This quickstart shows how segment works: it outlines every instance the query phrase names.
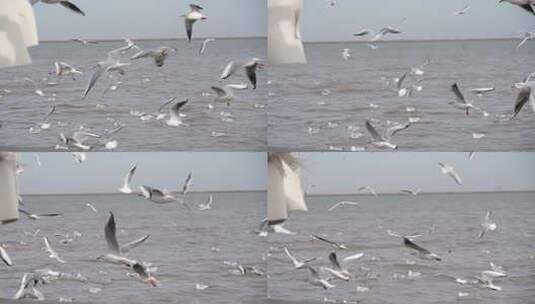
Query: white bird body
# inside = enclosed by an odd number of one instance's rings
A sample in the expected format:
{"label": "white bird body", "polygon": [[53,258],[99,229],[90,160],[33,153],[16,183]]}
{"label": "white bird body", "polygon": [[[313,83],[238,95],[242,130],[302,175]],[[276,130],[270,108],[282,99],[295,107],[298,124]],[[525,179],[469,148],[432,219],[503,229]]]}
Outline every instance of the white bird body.
{"label": "white bird body", "polygon": [[202,13],[203,8],[197,5],[191,3],[190,8],[190,12],[182,16],[184,19],[186,30],[188,41],[189,42],[191,42],[193,31],[193,24],[198,21],[201,20],[206,20],[207,16]]}
{"label": "white bird body", "polygon": [[135,163],[130,169],[124,179],[123,185],[120,189],[119,187],[119,192],[126,194],[130,194],[134,191],[131,188],[131,184],[133,177],[134,174],[136,170],[137,166]]}
{"label": "white bird body", "polygon": [[308,266],[307,265],[307,264],[317,259],[318,258],[313,258],[301,261],[297,260],[297,259],[290,251],[286,246],[284,249],[284,250],[289,259],[291,260],[296,270],[297,269],[302,269]]}
{"label": "white bird body", "polygon": [[206,203],[204,204],[199,204],[198,209],[202,211],[208,210],[212,209],[213,197],[214,196],[210,195]]}
{"label": "white bird body", "polygon": [[462,183],[461,179],[459,175],[451,165],[444,163],[440,162],[438,163],[441,168],[441,170],[442,174],[450,176],[458,185],[462,185]]}
{"label": "white bird body", "polygon": [[68,64],[64,62],[55,62],[55,75],[59,77],[64,76],[71,76],[74,80],[74,75],[79,74],[77,75],[82,75],[83,73],[82,72],[75,69],[75,68]]}
{"label": "white bird body", "polygon": [[67,263],[62,259],[60,258],[58,254],[51,246],[47,237],[43,237],[45,244],[46,247],[45,248],[46,252],[49,254],[49,258],[54,259],[60,263]]}

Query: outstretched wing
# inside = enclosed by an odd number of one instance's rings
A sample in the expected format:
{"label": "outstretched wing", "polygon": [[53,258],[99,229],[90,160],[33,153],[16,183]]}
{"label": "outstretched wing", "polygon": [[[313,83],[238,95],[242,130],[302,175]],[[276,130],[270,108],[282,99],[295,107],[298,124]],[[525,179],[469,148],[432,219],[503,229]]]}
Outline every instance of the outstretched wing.
{"label": "outstretched wing", "polygon": [[79,8],[74,4],[68,1],[61,1],[60,4],[70,10],[83,16],[85,16],[85,13]]}
{"label": "outstretched wing", "polygon": [[110,216],[107,223],[105,227],[105,236],[108,246],[112,251],[112,252],[116,254],[120,254],[120,249],[117,241],[116,234],[116,225],[114,217],[114,213],[110,212]]}

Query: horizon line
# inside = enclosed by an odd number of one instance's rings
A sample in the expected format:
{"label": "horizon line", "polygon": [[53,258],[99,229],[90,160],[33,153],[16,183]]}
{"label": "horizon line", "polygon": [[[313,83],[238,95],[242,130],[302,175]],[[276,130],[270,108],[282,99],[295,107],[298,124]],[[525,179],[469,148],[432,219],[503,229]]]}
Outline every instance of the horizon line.
{"label": "horizon line", "polygon": [[441,42],[464,41],[484,41],[517,40],[521,40],[520,38],[512,37],[491,37],[487,38],[449,38],[435,39],[431,38],[413,39],[393,39],[376,41],[356,40],[317,40],[303,41],[304,44],[310,44],[347,43],[377,44],[395,42],[393,43],[406,42]]}
{"label": "horizon line", "polygon": [[[69,42],[73,42],[72,39],[84,39],[93,41],[104,42],[111,42],[122,41],[124,37],[118,38],[107,38],[103,39],[93,38],[86,38],[74,37],[67,39],[54,39],[40,40],[39,43],[52,43]],[[200,41],[211,38],[215,39],[224,40],[250,39],[267,39],[267,36],[237,36],[235,37],[205,37],[193,38],[192,41]],[[152,38],[137,38],[125,37],[134,41],[147,41],[170,40],[187,40],[187,38],[168,37]]]}
{"label": "horizon line", "polygon": [[[501,191],[495,190],[490,190],[484,191],[486,190],[474,191],[458,191],[446,192],[442,191],[432,192],[419,192],[416,196],[422,195],[426,195],[447,194],[445,195],[454,194],[481,194],[504,193],[526,193],[535,192],[535,189],[528,190],[505,190]],[[375,196],[370,193],[317,193],[311,194],[305,193],[305,197],[312,197],[341,196]],[[409,196],[409,194],[405,194],[400,191],[396,192],[377,192],[377,196],[389,196],[404,195]]]}
{"label": "horizon line", "polygon": [[[98,196],[115,195],[125,195],[124,193],[116,192],[87,192],[77,193],[73,192],[71,193],[37,193],[21,194],[21,196],[90,196],[94,195]],[[225,193],[234,192],[238,193],[253,192],[265,192],[268,190],[258,189],[254,189],[250,190],[228,190],[206,191],[192,191],[187,193],[197,194],[214,193]],[[141,192],[134,192],[128,195],[135,195]],[[171,191],[171,193],[181,193],[178,191]]]}

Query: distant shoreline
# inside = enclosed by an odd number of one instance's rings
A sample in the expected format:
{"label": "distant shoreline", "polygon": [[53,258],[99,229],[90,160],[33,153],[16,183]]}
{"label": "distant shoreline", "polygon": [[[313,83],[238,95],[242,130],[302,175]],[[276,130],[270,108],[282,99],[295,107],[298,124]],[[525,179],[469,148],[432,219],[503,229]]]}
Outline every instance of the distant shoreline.
{"label": "distant shoreline", "polygon": [[439,42],[469,42],[492,41],[509,41],[520,40],[519,38],[511,37],[506,38],[477,38],[455,39],[412,39],[402,40],[400,39],[384,40],[372,42],[364,40],[344,40],[322,41],[304,41],[304,44],[334,44],[353,43],[372,44],[395,43],[408,43]]}
{"label": "distant shoreline", "polygon": [[[219,40],[234,40],[257,39],[267,39],[267,37],[261,36],[253,36],[249,37],[216,37],[196,38],[191,41],[202,41],[208,38],[213,38]],[[186,41],[188,39],[184,38],[171,37],[163,38],[137,38],[127,37],[133,41],[159,41],[166,40],[164,41],[171,40],[182,40]],[[74,43],[70,38],[66,40],[44,40],[38,42],[40,43]],[[112,39],[103,39],[83,38],[88,40],[102,42],[116,42],[123,41],[122,38]],[[73,39],[75,38],[77,37],[73,37]]]}
{"label": "distant shoreline", "polygon": [[[418,194],[418,196],[429,195],[445,195],[468,194],[495,194],[518,193],[535,193],[535,189],[533,190],[515,190],[493,191],[483,191],[465,192],[461,191],[457,192],[422,192]],[[329,197],[352,196],[373,196],[373,194],[363,193],[345,193],[340,194],[308,194],[305,196],[309,198],[312,197]],[[401,192],[396,192],[378,193],[378,196],[396,196],[400,195],[411,196],[408,194],[406,194]]]}
{"label": "distant shoreline", "polygon": [[[124,195],[126,194],[115,192],[99,192],[97,193],[57,193],[35,194],[21,194],[22,197],[32,197],[53,196],[105,196]],[[188,192],[191,194],[202,194],[231,193],[255,193],[266,192],[266,190],[229,190],[227,191],[206,191]],[[176,190],[171,192],[176,193]],[[131,194],[134,195],[136,194]]]}

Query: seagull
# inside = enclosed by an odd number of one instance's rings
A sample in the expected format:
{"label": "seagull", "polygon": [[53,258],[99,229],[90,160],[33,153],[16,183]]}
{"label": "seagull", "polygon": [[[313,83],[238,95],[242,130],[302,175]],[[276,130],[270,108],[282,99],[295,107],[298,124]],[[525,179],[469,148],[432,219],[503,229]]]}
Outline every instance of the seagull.
{"label": "seagull", "polygon": [[184,124],[181,119],[180,110],[182,107],[186,105],[189,101],[187,98],[186,100],[179,102],[177,102],[170,108],[169,113],[169,119],[165,121],[166,125],[174,127],[176,127]]}
{"label": "seagull", "polygon": [[422,190],[420,189],[415,189],[417,190],[411,189],[405,189],[400,191],[403,193],[409,194],[414,196],[418,195],[418,193]]}
{"label": "seagull", "polygon": [[327,289],[333,288],[336,286],[328,282],[328,279],[322,279],[319,275],[318,271],[312,267],[310,266],[306,266],[306,267],[309,271],[309,273],[308,282],[312,285],[321,287],[326,290]]}
{"label": "seagull", "polygon": [[170,193],[169,191],[165,190],[161,190],[147,186],[140,186],[139,188],[141,192],[141,195],[148,200],[158,204],[163,204],[175,202],[177,201],[177,198]]}
{"label": "seagull", "polygon": [[49,121],[50,116],[55,113],[56,107],[54,104],[50,109],[49,111],[44,117],[42,121],[29,129],[30,133],[35,134],[33,133],[38,133],[42,130],[46,130],[50,129],[51,125],[51,124]]}
{"label": "seagull", "polygon": [[40,214],[34,214],[27,211],[23,209],[19,208],[19,212],[27,216],[29,218],[27,219],[37,220],[41,218],[42,217],[53,217],[60,216],[63,214],[59,213]]}
{"label": "seagull", "polygon": [[465,6],[460,10],[454,12],[453,15],[459,16],[462,15],[466,14],[471,7],[468,5]]}
{"label": "seagull", "polygon": [[235,98],[234,97],[233,89],[238,89],[243,90],[247,89],[248,85],[226,85],[221,88],[222,87],[212,86],[211,89],[216,93],[217,97],[213,100],[216,102],[223,102],[227,104],[227,106],[229,106],[231,101]]}
{"label": "seagull", "polygon": [[531,31],[533,32],[522,32],[522,39],[518,45],[516,46],[516,50],[520,49],[528,40],[531,40],[535,38],[535,31]]}
{"label": "seagull", "polygon": [[389,34],[401,34],[401,30],[394,28],[390,26],[385,26],[387,27],[383,27],[371,40],[371,42],[375,42],[382,39],[385,36]]}
{"label": "seagull", "polygon": [[462,183],[461,179],[459,175],[451,165],[445,163],[439,162],[438,164],[441,168],[441,170],[442,174],[447,175],[449,175],[458,185],[462,185]]}
{"label": "seagull", "polygon": [[120,189],[119,187],[119,192],[126,194],[130,194],[134,191],[131,189],[131,185],[132,179],[137,167],[137,164],[134,164],[130,169],[124,179],[123,185]]}
{"label": "seagull", "polygon": [[87,85],[82,97],[85,99],[94,86],[99,78],[105,73],[116,71],[123,76],[126,73],[124,69],[125,67],[130,65],[130,63],[121,63],[121,53],[135,46],[128,43],[128,45],[111,51],[108,53],[108,57],[106,61],[98,62],[96,69]]}
{"label": "seagull", "polygon": [[49,254],[49,258],[54,259],[60,263],[66,263],[66,261],[65,261],[59,257],[58,253],[52,248],[47,237],[43,237],[46,248],[45,249],[48,254]]}
{"label": "seagull", "polygon": [[[45,299],[43,294],[39,290],[35,289],[38,284],[45,284],[44,280],[35,273],[25,273],[21,281],[20,286],[16,293],[13,297],[14,300],[18,300],[26,298],[30,298],[35,299],[39,301],[43,301]],[[31,291],[27,290],[31,287]]]}
{"label": "seagull", "polygon": [[114,214],[110,211],[110,215],[106,224],[105,229],[105,236],[109,249],[111,249],[112,253],[118,255],[124,255],[134,248],[141,244],[150,237],[150,235],[146,235],[140,238],[126,244],[120,247],[116,236],[116,224]]}
{"label": "seagull", "polygon": [[75,68],[68,64],[64,62],[56,62],[54,63],[55,69],[55,74],[57,77],[66,76],[71,76],[74,81],[75,79],[74,75],[76,74],[80,75],[84,74],[82,72],[75,69]]}
{"label": "seagull", "polygon": [[344,262],[346,262],[360,259],[364,254],[365,253],[359,253],[355,254],[348,256],[344,258],[343,259]]}
{"label": "seagull", "polygon": [[143,243],[151,235],[147,235],[122,246],[119,246],[116,235],[116,225],[114,215],[111,211],[109,218],[105,226],[105,236],[108,247],[112,253],[97,257],[97,260],[118,264],[125,265],[133,269],[143,282],[149,283],[153,286],[156,286],[157,281],[147,270],[142,264],[134,260],[128,259],[123,255]]}
{"label": "seagull", "polygon": [[99,42],[95,40],[91,40],[76,38],[72,38],[71,41],[80,43],[81,44],[84,46],[88,45],[89,44],[99,44]]}
{"label": "seagull", "polygon": [[522,8],[528,12],[535,15],[535,10],[534,12],[533,6],[535,6],[535,1],[533,0],[499,0],[499,3],[506,2],[510,3],[510,4],[518,6]]}
{"label": "seagull", "polygon": [[98,212],[96,208],[90,203],[86,203],[86,206],[91,209],[94,213],[97,213]]}
{"label": "seagull", "polygon": [[496,223],[491,221],[492,212],[491,211],[487,211],[483,223],[481,224],[482,230],[479,235],[479,238],[482,238],[488,231],[492,231],[496,230],[497,226]]}
{"label": "seagull", "polygon": [[329,261],[330,261],[333,268],[326,267],[322,267],[322,270],[324,270],[328,272],[338,279],[345,281],[349,281],[351,277],[351,275],[346,269],[342,268],[337,258],[336,252],[332,251],[329,255]]}
{"label": "seagull", "polygon": [[520,87],[515,101],[514,111],[512,116],[511,119],[514,119],[518,114],[526,103],[530,100],[531,92],[531,87],[527,85],[525,85]]}
{"label": "seagull", "polygon": [[[82,140],[75,134],[74,136],[70,137],[65,136],[63,133],[60,133],[60,138],[61,142],[65,144],[68,149],[73,148],[78,150],[87,151],[91,149],[91,146],[85,144],[83,140]],[[85,156],[81,156],[83,157],[79,158],[81,164],[85,159]],[[75,156],[80,157],[80,155]]]}
{"label": "seagull", "polygon": [[470,90],[475,94],[480,97],[484,95],[483,94],[491,92],[495,90],[495,88],[493,87],[486,87],[482,88],[475,88]]}
{"label": "seagull", "polygon": [[192,185],[192,174],[193,173],[189,172],[184,182],[182,189],[182,194],[183,196],[187,194]]}
{"label": "seagull", "polygon": [[333,247],[337,249],[347,249],[346,245],[338,243],[334,241],[329,240],[323,237],[313,234],[311,236],[313,239],[321,241],[328,244]]}
{"label": "seagull", "polygon": [[417,251],[419,257],[422,259],[430,260],[441,261],[441,258],[439,256],[416,244],[408,238],[407,237],[403,237],[403,242],[406,247],[414,250]]}
{"label": "seagull", "polygon": [[358,189],[359,192],[366,191],[367,191],[374,196],[377,196],[378,195],[374,189],[370,186],[363,186]]}
{"label": "seagull", "polygon": [[297,269],[302,269],[308,267],[307,264],[313,261],[319,259],[316,257],[312,258],[301,261],[297,260],[297,259],[287,247],[284,247],[284,250],[286,254],[293,264],[296,270]]}
{"label": "seagull", "polygon": [[472,103],[467,101],[464,96],[461,92],[459,88],[457,83],[454,83],[451,87],[452,92],[454,93],[456,97],[456,101],[454,102],[450,102],[450,104],[452,104],[457,107],[465,110],[466,115],[469,115],[469,111],[471,108],[475,108]]}
{"label": "seagull", "polygon": [[407,96],[408,89],[404,87],[402,87],[402,85],[408,74],[408,72],[406,72],[400,77],[393,80],[396,82],[396,88],[399,97]]}
{"label": "seagull", "polygon": [[31,4],[34,5],[39,2],[41,2],[47,4],[60,4],[66,8],[70,10],[83,16],[85,16],[85,13],[79,8],[76,5],[69,1],[63,0],[31,0]]}
{"label": "seagull", "polygon": [[187,34],[188,42],[192,43],[191,42],[193,30],[193,25],[196,21],[201,20],[206,20],[207,16],[202,13],[203,7],[194,4],[190,4],[190,9],[191,9],[189,13],[185,15],[180,16],[183,17],[185,21],[186,30]]}
{"label": "seagull", "polygon": [[174,48],[163,46],[158,48],[145,51],[144,50],[139,52],[130,58],[132,60],[136,60],[142,58],[148,58],[150,57],[154,59],[155,64],[158,68],[163,66],[168,55],[172,52],[176,52],[178,51]]}
{"label": "seagull", "polygon": [[13,266],[13,264],[7,252],[3,247],[4,246],[0,245],[0,259],[8,266]]}
{"label": "seagull", "polygon": [[362,37],[368,35],[372,33],[371,31],[367,29],[364,29],[354,34],[353,35],[353,36],[358,37]]}
{"label": "seagull", "polygon": [[348,61],[351,57],[350,50],[349,48],[345,48],[342,53],[342,55],[345,61]]}
{"label": "seagull", "polygon": [[209,197],[206,202],[205,204],[199,204],[198,209],[201,211],[209,210],[212,209],[213,197],[212,195],[209,195]]}
{"label": "seagull", "polygon": [[488,270],[484,271],[482,271],[481,276],[477,278],[481,284],[482,287],[491,289],[496,291],[500,291],[502,287],[494,285],[493,280],[496,278],[504,277],[505,275],[502,273],[494,271]]}
{"label": "seagull", "polygon": [[217,40],[216,39],[210,38],[206,39],[202,42],[199,52],[199,55],[203,55],[206,49],[207,45],[209,42],[213,42]]}
{"label": "seagull", "polygon": [[346,201],[340,201],[333,205],[327,210],[330,211],[331,211],[339,207],[340,206],[356,206],[360,204],[358,202]]}
{"label": "seagull", "polygon": [[34,93],[39,96],[44,97],[45,97],[45,95],[43,91],[42,91],[34,80],[29,77],[24,77],[24,81],[30,82],[34,87]]}
{"label": "seagull", "polygon": [[263,68],[263,63],[261,63],[261,59],[257,58],[253,58],[240,64],[233,61],[229,62],[226,66],[220,78],[223,80],[228,78],[234,74],[238,70],[239,66],[245,69],[246,74],[254,89],[256,89],[257,85],[257,77],[256,73],[257,69]]}
{"label": "seagull", "polygon": [[391,128],[385,129],[384,134],[380,134],[374,126],[367,120],[366,121],[365,125],[368,132],[369,132],[373,139],[372,143],[376,146],[380,148],[388,148],[394,150],[398,149],[398,146],[390,142],[391,137],[397,133],[410,127],[411,123],[410,122],[404,125],[397,125]]}

